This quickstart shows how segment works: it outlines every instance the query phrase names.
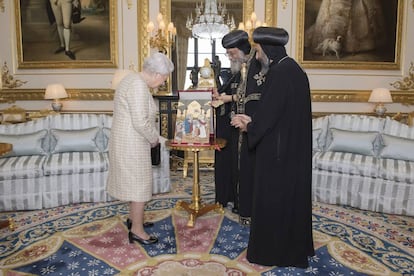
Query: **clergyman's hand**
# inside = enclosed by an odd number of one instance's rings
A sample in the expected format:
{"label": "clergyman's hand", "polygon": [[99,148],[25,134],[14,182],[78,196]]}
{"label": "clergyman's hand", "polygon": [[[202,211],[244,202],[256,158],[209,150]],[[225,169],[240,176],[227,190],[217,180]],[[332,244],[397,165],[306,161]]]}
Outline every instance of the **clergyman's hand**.
{"label": "clergyman's hand", "polygon": [[231,124],[233,126],[240,129],[241,131],[246,132],[247,130],[247,125],[252,121],[250,116],[243,114],[237,114],[232,117]]}

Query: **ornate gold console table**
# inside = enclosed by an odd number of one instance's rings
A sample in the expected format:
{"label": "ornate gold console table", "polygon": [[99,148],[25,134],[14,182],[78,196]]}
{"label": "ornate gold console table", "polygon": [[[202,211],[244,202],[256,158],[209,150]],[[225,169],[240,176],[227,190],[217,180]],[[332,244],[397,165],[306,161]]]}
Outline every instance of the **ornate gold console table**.
{"label": "ornate gold console table", "polygon": [[223,208],[220,203],[210,204],[206,204],[202,203],[200,192],[199,175],[199,153],[202,151],[212,150],[225,147],[226,143],[227,142],[223,139],[218,138],[208,145],[197,145],[183,144],[173,143],[172,139],[166,142],[167,147],[173,150],[178,150],[193,153],[193,178],[192,197],[192,201],[190,202],[181,201],[177,202],[176,208],[186,210],[189,214],[189,220],[186,226],[192,227],[195,225],[195,221],[197,217],[201,216],[209,211],[216,210],[220,212],[224,212]]}

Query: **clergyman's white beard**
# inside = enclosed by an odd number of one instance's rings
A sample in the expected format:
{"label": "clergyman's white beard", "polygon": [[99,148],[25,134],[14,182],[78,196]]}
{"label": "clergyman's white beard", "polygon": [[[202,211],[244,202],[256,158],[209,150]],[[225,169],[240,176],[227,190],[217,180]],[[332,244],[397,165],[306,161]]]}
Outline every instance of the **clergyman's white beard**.
{"label": "clergyman's white beard", "polygon": [[240,72],[240,71],[242,67],[242,62],[241,62],[238,60],[234,61],[232,61],[230,65],[230,69],[232,74],[236,74],[236,73]]}

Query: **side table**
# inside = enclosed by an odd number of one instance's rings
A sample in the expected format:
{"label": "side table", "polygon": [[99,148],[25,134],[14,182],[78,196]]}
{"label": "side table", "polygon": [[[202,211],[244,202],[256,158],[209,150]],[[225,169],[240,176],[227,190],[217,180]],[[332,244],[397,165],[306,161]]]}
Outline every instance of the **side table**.
{"label": "side table", "polygon": [[182,201],[178,201],[175,208],[186,210],[189,214],[189,220],[186,226],[194,227],[196,218],[210,211],[215,210],[223,213],[224,211],[222,206],[218,203],[212,204],[208,204],[202,203],[200,192],[199,175],[199,151],[213,150],[225,147],[226,143],[226,140],[220,138],[216,138],[213,142],[208,145],[181,144],[177,143],[173,143],[173,140],[166,141],[166,147],[167,147],[173,150],[179,150],[193,153],[193,177],[192,198],[191,202]]}
{"label": "side table", "polygon": [[[14,220],[11,218],[7,219],[9,220],[0,220],[0,229],[8,227],[12,232],[15,228]],[[12,151],[13,147],[13,145],[8,143],[0,143],[0,156],[2,156]]]}

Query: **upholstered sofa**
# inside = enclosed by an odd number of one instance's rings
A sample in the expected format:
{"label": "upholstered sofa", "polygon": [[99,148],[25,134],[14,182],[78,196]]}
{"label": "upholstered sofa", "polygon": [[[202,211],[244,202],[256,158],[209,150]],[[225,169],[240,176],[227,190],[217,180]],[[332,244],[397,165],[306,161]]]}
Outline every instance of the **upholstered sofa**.
{"label": "upholstered sofa", "polygon": [[[82,114],[63,114],[53,115],[20,124],[0,125],[0,142],[13,143],[13,151],[0,158],[0,211],[43,209],[72,203],[91,202],[100,202],[113,200],[106,192],[106,180],[109,166],[107,145],[109,140],[112,116],[108,114]],[[166,138],[160,137],[161,145],[161,165],[152,167],[154,180],[153,193],[160,193],[167,192],[171,190],[169,163],[169,153],[164,144]]]}
{"label": "upholstered sofa", "polygon": [[343,115],[333,114],[313,119],[313,161],[312,196],[313,200],[333,204],[348,205],[362,209],[381,212],[414,216],[414,128],[389,118],[382,118],[370,116],[349,114]]}

